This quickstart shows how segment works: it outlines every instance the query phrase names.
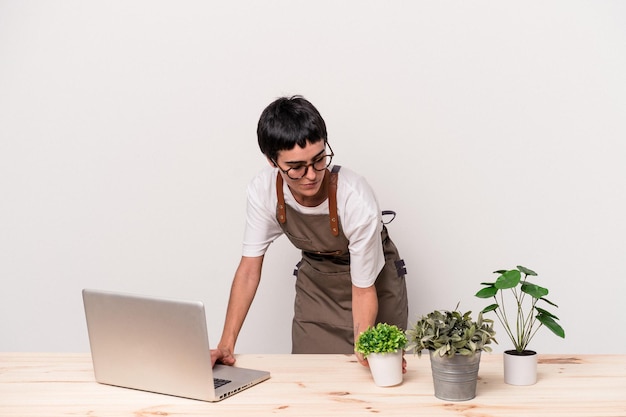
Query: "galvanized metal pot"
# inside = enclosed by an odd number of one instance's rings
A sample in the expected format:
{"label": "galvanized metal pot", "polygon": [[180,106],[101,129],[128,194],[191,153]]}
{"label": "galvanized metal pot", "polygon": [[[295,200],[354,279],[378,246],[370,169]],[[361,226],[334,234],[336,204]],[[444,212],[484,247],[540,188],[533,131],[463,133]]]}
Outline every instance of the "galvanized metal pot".
{"label": "galvanized metal pot", "polygon": [[431,367],[434,385],[435,396],[439,399],[451,401],[463,401],[473,399],[476,395],[476,388],[481,352],[479,351],[472,355],[464,355],[456,354],[451,356],[445,355],[443,357],[433,351],[429,351],[430,355]]}

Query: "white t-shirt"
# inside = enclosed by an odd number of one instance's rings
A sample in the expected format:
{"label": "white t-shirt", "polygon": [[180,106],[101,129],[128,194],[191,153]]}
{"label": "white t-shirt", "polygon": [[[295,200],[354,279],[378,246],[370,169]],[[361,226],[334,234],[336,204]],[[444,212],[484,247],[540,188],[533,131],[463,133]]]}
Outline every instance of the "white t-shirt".
{"label": "white t-shirt", "polygon": [[[337,194],[337,208],[343,231],[349,241],[351,281],[355,286],[363,288],[373,285],[385,262],[381,239],[382,224],[381,211],[373,191],[364,178],[343,166],[339,172]],[[254,257],[264,255],[271,243],[283,233],[276,217],[277,198],[276,193],[276,179],[278,169],[268,166],[256,175],[247,186],[247,215],[243,246],[243,256]],[[306,214],[329,214],[328,200],[315,207],[305,207],[296,202],[286,182],[284,182],[284,194],[286,203],[297,211]]]}

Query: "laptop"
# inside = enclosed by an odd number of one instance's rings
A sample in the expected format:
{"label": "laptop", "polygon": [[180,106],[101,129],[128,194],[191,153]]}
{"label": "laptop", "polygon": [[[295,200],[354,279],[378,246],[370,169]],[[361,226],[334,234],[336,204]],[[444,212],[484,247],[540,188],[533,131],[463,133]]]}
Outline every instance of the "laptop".
{"label": "laptop", "polygon": [[198,301],[184,301],[89,289],[84,289],[82,293],[95,378],[99,383],[212,402],[221,400],[268,379],[271,375],[266,371],[255,370],[217,364],[212,368],[204,305]]}

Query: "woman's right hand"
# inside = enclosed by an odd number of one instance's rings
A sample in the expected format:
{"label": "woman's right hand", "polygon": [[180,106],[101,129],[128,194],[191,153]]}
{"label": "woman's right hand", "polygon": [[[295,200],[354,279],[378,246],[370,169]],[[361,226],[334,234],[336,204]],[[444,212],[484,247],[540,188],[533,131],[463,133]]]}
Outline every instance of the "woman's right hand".
{"label": "woman's right hand", "polygon": [[216,363],[221,363],[227,365],[233,365],[236,360],[230,349],[224,348],[220,348],[216,349],[211,349],[211,356],[212,366],[215,366]]}

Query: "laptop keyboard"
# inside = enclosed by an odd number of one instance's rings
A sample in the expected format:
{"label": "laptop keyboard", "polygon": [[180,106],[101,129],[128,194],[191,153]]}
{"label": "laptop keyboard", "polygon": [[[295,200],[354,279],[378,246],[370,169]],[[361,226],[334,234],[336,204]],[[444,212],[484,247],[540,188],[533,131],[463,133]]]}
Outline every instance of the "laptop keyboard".
{"label": "laptop keyboard", "polygon": [[214,378],[214,388],[217,389],[217,388],[225,385],[231,382],[231,380],[222,379],[218,378]]}

